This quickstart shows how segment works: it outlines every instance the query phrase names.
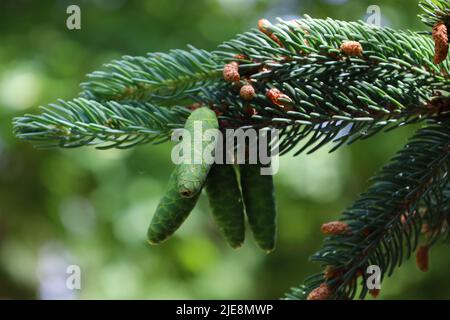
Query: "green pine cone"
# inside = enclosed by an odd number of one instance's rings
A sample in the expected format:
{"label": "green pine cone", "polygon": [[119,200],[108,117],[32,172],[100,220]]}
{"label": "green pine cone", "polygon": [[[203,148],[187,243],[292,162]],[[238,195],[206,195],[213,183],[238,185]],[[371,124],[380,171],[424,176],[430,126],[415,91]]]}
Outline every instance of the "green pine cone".
{"label": "green pine cone", "polygon": [[213,216],[219,228],[229,245],[234,248],[240,247],[244,241],[245,237],[245,225],[244,210],[241,193],[239,187],[237,177],[233,165],[224,165],[215,164],[211,169],[206,182],[206,189]]}
{"label": "green pine cone", "polygon": [[[191,163],[187,164],[183,163],[179,165],[179,171],[177,182],[177,187],[180,194],[184,197],[192,197],[199,193],[205,182],[212,164],[204,162],[203,153],[205,149],[211,142],[208,140],[203,139],[203,134],[206,130],[213,129],[218,129],[218,122],[215,112],[206,107],[202,107],[193,111],[187,120],[184,129],[188,130],[191,136]],[[195,124],[202,123],[202,131],[196,134],[202,134],[201,141],[201,150],[197,147],[200,147],[194,143],[195,129]],[[201,159],[200,163],[193,163],[196,158]]]}
{"label": "green pine cone", "polygon": [[240,166],[241,185],[246,214],[256,242],[260,248],[267,252],[274,251],[276,239],[276,207],[275,203],[273,179],[272,175],[260,175],[260,165],[245,164]]}
{"label": "green pine cone", "polygon": [[176,184],[178,173],[178,168],[176,168],[171,175],[166,193],[160,201],[147,232],[147,239],[150,244],[158,244],[164,241],[172,235],[181,225],[188,216],[196,204],[200,194],[199,191],[196,196],[189,198],[182,197],[179,193]]}

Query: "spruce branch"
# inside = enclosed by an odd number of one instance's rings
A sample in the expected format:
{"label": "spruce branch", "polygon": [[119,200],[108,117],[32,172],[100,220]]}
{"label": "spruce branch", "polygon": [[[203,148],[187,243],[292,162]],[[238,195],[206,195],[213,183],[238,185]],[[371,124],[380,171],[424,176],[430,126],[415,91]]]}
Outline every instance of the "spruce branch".
{"label": "spruce branch", "polygon": [[[410,32],[405,32],[371,26],[361,22],[346,22],[329,19],[325,20],[307,17],[292,22],[280,20],[275,26],[263,20],[264,27],[244,34],[221,45],[215,53],[225,61],[239,64],[240,82],[254,87],[254,97],[249,101],[243,98],[235,82],[204,88],[198,100],[207,102],[222,112],[227,124],[234,126],[273,126],[283,129],[280,149],[284,153],[297,146],[301,140],[306,140],[298,150],[297,154],[305,150],[312,152],[329,142],[334,142],[333,150],[346,143],[369,137],[384,129],[390,129],[448,113],[450,104],[448,99],[440,96],[447,96],[450,85],[449,66],[447,61],[438,67],[433,62],[433,43],[430,37]],[[349,43],[355,43],[360,49],[358,53],[346,52],[345,45]]]}
{"label": "spruce branch", "polygon": [[[376,80],[371,83],[364,81],[356,81],[347,87],[330,86],[323,82],[315,82],[305,83],[300,87],[293,88],[288,81],[281,83],[273,83],[272,89],[264,88],[260,90],[271,90],[281,88],[286,92],[290,93],[289,98],[284,100],[285,106],[274,105],[266,96],[259,94],[249,103],[241,99],[231,92],[221,88],[203,89],[201,95],[201,101],[206,101],[211,105],[221,114],[220,118],[226,126],[233,127],[257,128],[270,126],[281,129],[279,149],[282,154],[296,148],[296,156],[304,151],[311,153],[328,143],[332,143],[331,151],[335,150],[346,143],[352,143],[360,139],[366,139],[383,130],[391,130],[403,125],[415,123],[428,119],[436,119],[450,113],[450,101],[446,98],[435,98],[428,102],[426,96],[418,89],[412,86],[401,91],[392,86],[385,87],[382,80]],[[407,107],[401,104],[398,100],[409,103]],[[384,102],[386,107],[381,106],[380,101]]]}
{"label": "spruce branch", "polygon": [[450,26],[450,4],[449,0],[423,0],[419,2],[419,5],[424,12],[423,14],[419,15],[423,23],[433,28],[437,23],[441,22],[446,24],[446,25]]}
{"label": "spruce branch", "polygon": [[[82,97],[44,107],[41,115],[27,115],[14,119],[14,129],[17,137],[35,142],[41,147],[72,147],[95,145],[100,148],[127,148],[139,144],[167,142],[172,129],[183,127],[191,110],[201,106],[210,107],[218,116],[220,128],[256,128],[273,127],[281,130],[280,150],[283,154],[297,147],[295,155],[305,151],[310,153],[327,144],[332,144],[331,152],[344,144],[370,137],[384,130],[391,130],[407,124],[423,122],[426,126],[418,131],[406,146],[374,178],[371,186],[354,204],[344,211],[341,220],[322,225],[322,232],[329,236],[312,260],[320,263],[326,270],[307,279],[302,287],[294,289],[286,297],[294,299],[344,298],[364,297],[368,292],[365,270],[370,265],[379,265],[383,277],[390,276],[418,246],[417,264],[426,271],[428,248],[440,239],[450,241],[450,177],[450,63],[448,56],[449,0],[422,0],[421,5],[424,10],[422,20],[433,28],[432,35],[377,27],[360,22],[314,19],[307,16],[295,21],[279,20],[277,25],[261,18],[257,28],[226,42],[212,52],[192,48],[188,51],[173,50],[168,53],[151,53],[144,57],[127,56],[106,65],[104,70],[93,72],[82,86]],[[427,244],[417,246],[422,232]]]}
{"label": "spruce branch", "polygon": [[81,84],[83,91],[82,96],[90,99],[103,100],[130,101],[130,100],[147,101],[162,103],[167,101],[171,104],[187,98],[191,94],[195,93],[199,88],[220,78],[221,68],[216,59],[211,53],[189,46],[190,51],[180,50],[172,50],[168,53],[149,53],[146,57],[134,56],[125,56],[121,59],[113,61],[105,65],[105,71],[96,71],[88,75],[88,81]]}
{"label": "spruce branch", "polygon": [[438,65],[439,64],[446,60],[449,50],[449,44],[448,42],[450,26],[450,4],[449,0],[424,0],[419,3],[425,14],[419,15],[424,23],[432,27],[432,36],[435,43],[435,51],[434,63]]}
{"label": "spruce branch", "polygon": [[[303,142],[297,153],[304,151],[312,152],[330,142],[334,142],[333,150],[344,144],[372,136],[382,130],[441,116],[450,112],[449,92],[450,82],[448,60],[437,66],[433,63],[433,43],[430,37],[413,33],[371,26],[361,22],[346,22],[329,19],[325,20],[315,19],[306,16],[296,21],[280,21],[275,25],[265,21],[260,30],[253,30],[221,45],[218,50],[211,53],[193,48],[189,51],[173,50],[167,54],[157,53],[142,57],[126,57],[106,65],[106,71],[97,71],[88,76],[89,80],[82,85],[84,91],[81,95],[92,101],[151,101],[161,107],[179,104],[188,104],[196,101],[208,105],[220,115],[221,127],[276,127],[282,130],[281,151],[286,152]],[[345,46],[354,45],[357,51],[348,51]],[[43,132],[38,130],[36,137]]]}
{"label": "spruce branch", "polygon": [[44,113],[37,115],[28,114],[14,119],[14,131],[18,138],[34,142],[37,146],[42,148],[59,147],[70,148],[88,145],[96,145],[99,149],[114,148],[129,148],[138,144],[151,143],[161,143],[168,140],[172,129],[182,127],[189,113],[188,109],[181,107],[161,108],[151,104],[138,102],[121,103],[113,101],[107,102],[101,102],[79,98],[69,101],[59,100],[58,104],[51,104],[46,107],[42,107]]}
{"label": "spruce branch", "polygon": [[[301,19],[286,21],[279,19],[277,24],[272,24],[267,21],[264,31],[254,29],[222,44],[214,53],[226,60],[240,62],[240,71],[249,70],[254,78],[269,78],[276,74],[286,75],[283,81],[287,77],[291,79],[317,77],[321,76],[326,79],[335,77],[335,82],[351,79],[357,75],[371,78],[375,75],[392,76],[402,79],[407,75],[421,77],[422,80],[435,82],[449,77],[449,64],[445,65],[443,70],[433,64],[432,39],[428,36],[409,31],[404,31],[370,25],[363,22],[350,22],[328,19],[314,19],[306,15]],[[342,44],[349,41],[358,42],[362,47],[362,51],[358,56],[346,53]],[[257,73],[253,72],[255,67],[267,67]],[[242,59],[236,59],[237,52]]]}
{"label": "spruce branch", "polygon": [[[359,297],[363,299],[368,292],[365,271],[369,265],[378,265],[382,272],[382,279],[386,276],[391,276],[395,268],[400,266],[415,250],[425,219],[434,232],[428,245],[434,244],[443,229],[448,227],[448,208],[450,201],[448,190],[450,182],[448,173],[450,168],[450,120],[442,123],[433,124],[418,131],[410,141],[372,181],[372,185],[351,207],[344,211],[340,222],[348,227],[348,232],[331,232],[334,234],[327,238],[319,251],[310,260],[320,263],[322,267],[326,268],[326,272],[308,278],[303,286],[292,290],[287,298],[304,299],[321,285],[327,286],[329,295],[324,298],[351,299],[359,292]],[[361,275],[361,287],[356,283]]]}

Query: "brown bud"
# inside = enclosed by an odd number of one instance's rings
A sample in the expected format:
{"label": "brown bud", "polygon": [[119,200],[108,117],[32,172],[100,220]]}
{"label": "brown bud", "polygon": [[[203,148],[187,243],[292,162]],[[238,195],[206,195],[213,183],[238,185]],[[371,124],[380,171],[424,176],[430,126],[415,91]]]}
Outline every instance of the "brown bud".
{"label": "brown bud", "polygon": [[243,99],[248,101],[253,99],[256,95],[254,87],[250,84],[245,84],[247,85],[242,86],[240,90],[240,95]]}
{"label": "brown bud", "polygon": [[266,92],[266,96],[272,103],[277,104],[278,102],[278,97],[279,97],[283,94],[279,90],[275,88],[271,88]]}
{"label": "brown bud", "polygon": [[361,56],[363,52],[363,50],[362,46],[359,42],[355,41],[345,41],[341,44],[340,48],[341,52],[350,56]]}
{"label": "brown bud", "polygon": [[260,31],[268,36],[279,45],[279,46],[284,47],[282,43],[276,35],[270,30],[271,24],[267,19],[260,19],[258,22],[258,28]]}
{"label": "brown bud", "polygon": [[225,81],[230,82],[236,82],[240,80],[240,77],[238,69],[238,65],[236,62],[232,62],[225,65],[223,71],[223,77]]}
{"label": "brown bud", "polygon": [[429,269],[429,247],[424,245],[422,245],[418,247],[416,251],[416,264],[419,269],[424,272],[427,272]]}
{"label": "brown bud", "polygon": [[259,30],[267,35],[270,35],[271,33],[268,29],[270,28],[271,24],[267,19],[259,19],[258,24],[258,28]]}
{"label": "brown bud", "polygon": [[326,235],[340,235],[349,232],[349,228],[347,224],[341,221],[333,221],[323,224],[321,227],[321,232]]}
{"label": "brown bud", "polygon": [[279,90],[275,88],[271,88],[266,92],[266,96],[272,103],[282,107],[284,107],[284,102],[283,102],[279,100],[280,98],[285,99],[289,99],[290,101],[290,98]]}
{"label": "brown bud", "polygon": [[434,62],[435,64],[439,64],[444,61],[447,57],[449,49],[448,36],[448,32],[447,27],[444,23],[440,22],[434,26],[432,33],[435,44],[435,49]]}
{"label": "brown bud", "polygon": [[374,299],[378,298],[378,297],[380,293],[380,289],[371,289],[370,288],[369,293]]}
{"label": "brown bud", "polygon": [[322,283],[321,285],[310,292],[307,298],[307,300],[326,300],[330,298],[331,294],[331,290],[329,286],[325,283]]}

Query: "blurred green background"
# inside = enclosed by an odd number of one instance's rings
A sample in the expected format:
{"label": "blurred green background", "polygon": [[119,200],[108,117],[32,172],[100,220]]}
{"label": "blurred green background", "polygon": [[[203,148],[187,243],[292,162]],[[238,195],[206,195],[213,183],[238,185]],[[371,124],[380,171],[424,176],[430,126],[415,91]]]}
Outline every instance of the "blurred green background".
{"label": "blurred green background", "polygon": [[[249,232],[244,247],[238,250],[229,249],[221,238],[210,216],[206,199],[202,196],[200,203],[187,221],[171,240],[158,247],[149,247],[145,242],[146,229],[171,171],[170,144],[159,146],[143,146],[127,151],[112,150],[100,151],[90,148],[67,150],[36,150],[30,144],[19,141],[12,135],[11,118],[27,112],[37,112],[37,106],[76,96],[85,74],[99,68],[101,64],[125,54],[141,55],[149,51],[163,51],[173,48],[184,48],[187,44],[206,49],[214,49],[217,44],[255,26],[259,18],[294,17],[307,13],[313,17],[353,20],[364,19],[368,5],[379,5],[383,24],[397,28],[424,29],[416,15],[420,12],[416,1],[406,0],[387,1],[345,0],[125,0],[47,1],[2,0],[0,4],[0,298],[172,299],[275,299],[319,268],[307,259],[321,244],[320,225],[337,217],[367,186],[367,179],[404,144],[414,128],[405,128],[361,142],[329,155],[325,149],[310,156],[282,157],[280,172],[275,176],[279,211],[279,238],[276,251],[268,256],[256,248]],[[431,271],[425,274],[418,271],[413,261],[408,262],[382,285],[381,299],[450,298],[450,256],[446,247],[438,246],[431,251]],[[67,265],[79,265],[82,273],[81,290],[68,291],[65,286]],[[81,30],[66,29],[66,7],[71,4],[81,5]]]}

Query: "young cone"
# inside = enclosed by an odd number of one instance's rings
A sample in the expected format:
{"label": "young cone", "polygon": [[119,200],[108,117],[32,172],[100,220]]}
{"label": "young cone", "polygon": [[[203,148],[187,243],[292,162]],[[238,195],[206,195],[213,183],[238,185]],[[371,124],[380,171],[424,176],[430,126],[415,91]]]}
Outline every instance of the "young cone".
{"label": "young cone", "polygon": [[271,252],[275,248],[276,236],[276,208],[274,194],[273,176],[269,175],[261,175],[260,170],[260,165],[245,164],[240,166],[240,170],[242,193],[244,201],[246,214],[256,242],[260,248],[267,252]]}
{"label": "young cone", "polygon": [[148,230],[147,235],[148,242],[151,244],[158,244],[169,238],[182,224],[195,206],[199,197],[200,193],[193,197],[189,198],[182,197],[179,193],[176,184],[178,173],[178,168],[175,168],[169,180],[167,191],[159,203]]}
{"label": "young cone", "polygon": [[[183,163],[178,165],[177,186],[179,193],[184,197],[188,198],[197,195],[205,183],[207,176],[212,164],[205,161],[203,157],[206,149],[210,147],[211,141],[204,139],[204,135],[207,130],[218,130],[218,122],[215,112],[206,107],[202,107],[193,111],[187,120],[184,128],[188,132],[191,139],[190,143],[191,161],[188,163]],[[196,163],[196,159],[200,159],[200,163]]]}
{"label": "young cone", "polygon": [[206,182],[206,189],[213,216],[221,232],[231,247],[236,248],[240,247],[244,241],[245,237],[245,223],[243,202],[237,179],[236,173],[232,165],[220,164],[215,164],[211,169]]}

